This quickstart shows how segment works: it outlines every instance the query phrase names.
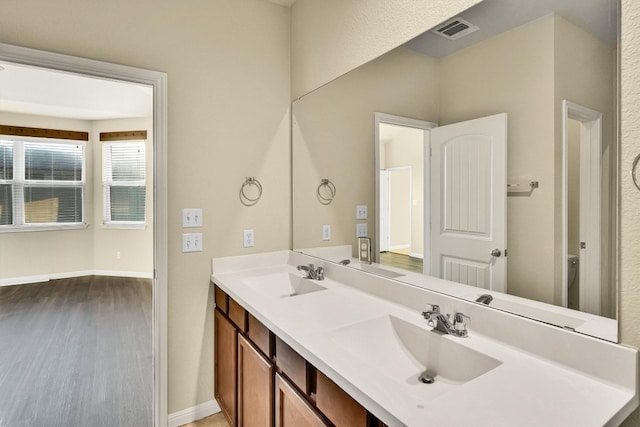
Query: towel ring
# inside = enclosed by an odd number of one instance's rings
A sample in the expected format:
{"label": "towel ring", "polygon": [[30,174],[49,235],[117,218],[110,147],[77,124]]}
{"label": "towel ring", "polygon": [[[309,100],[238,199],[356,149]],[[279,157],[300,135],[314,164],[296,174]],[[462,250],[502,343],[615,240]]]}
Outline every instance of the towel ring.
{"label": "towel ring", "polygon": [[[242,185],[239,193],[239,197],[242,204],[246,206],[252,206],[256,204],[260,199],[262,195],[263,189],[261,184],[258,180],[253,177],[247,177],[245,181]],[[254,197],[250,197],[246,192],[247,187],[251,187],[252,186],[257,187],[258,194]]]}
{"label": "towel ring", "polygon": [[640,185],[637,178],[636,174],[636,170],[638,163],[640,160],[640,154],[638,154],[635,158],[632,165],[631,172],[632,179],[634,184],[639,191],[640,189]]}
{"label": "towel ring", "polygon": [[[336,194],[336,188],[334,184],[330,180],[326,179],[321,179],[321,182],[317,189],[317,197],[320,203],[324,205],[330,204],[333,200]],[[323,191],[324,187],[328,189],[328,195],[323,195]]]}

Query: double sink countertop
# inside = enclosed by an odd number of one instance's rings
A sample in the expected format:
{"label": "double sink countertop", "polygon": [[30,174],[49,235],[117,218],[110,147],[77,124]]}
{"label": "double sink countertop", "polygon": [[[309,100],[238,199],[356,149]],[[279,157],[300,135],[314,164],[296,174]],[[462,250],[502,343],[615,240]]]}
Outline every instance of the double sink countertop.
{"label": "double sink countertop", "polygon": [[[427,290],[291,251],[213,259],[211,280],[302,356],[341,387],[368,410],[389,426],[452,425],[497,426],[590,426],[617,425],[638,406],[637,385],[638,352],[634,350]],[[420,314],[430,304],[439,304],[443,313],[461,312],[470,317],[468,338],[459,338],[432,331]],[[295,266],[311,264],[325,267],[325,281],[304,279]],[[418,379],[425,372],[434,378],[433,384],[425,384]]]}

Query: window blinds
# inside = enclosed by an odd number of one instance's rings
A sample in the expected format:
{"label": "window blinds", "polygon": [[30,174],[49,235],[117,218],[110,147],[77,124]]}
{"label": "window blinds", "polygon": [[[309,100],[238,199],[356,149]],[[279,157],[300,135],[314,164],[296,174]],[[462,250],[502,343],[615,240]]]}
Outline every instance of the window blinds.
{"label": "window blinds", "polygon": [[104,217],[105,223],[145,223],[145,199],[146,195],[145,178],[145,141],[128,141],[126,142],[109,142],[103,144],[103,177],[105,201],[104,206]]}

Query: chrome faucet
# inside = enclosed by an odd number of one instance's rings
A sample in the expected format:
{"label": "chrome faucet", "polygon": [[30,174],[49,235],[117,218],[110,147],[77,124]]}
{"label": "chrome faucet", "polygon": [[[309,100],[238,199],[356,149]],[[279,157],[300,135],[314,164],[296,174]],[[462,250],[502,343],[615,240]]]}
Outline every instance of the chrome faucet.
{"label": "chrome faucet", "polygon": [[489,305],[490,303],[493,299],[492,295],[488,294],[484,294],[480,296],[475,300],[475,301],[482,304]]}
{"label": "chrome faucet", "polygon": [[305,278],[317,280],[324,280],[324,272],[323,267],[319,266],[317,270],[313,264],[309,264],[308,266],[300,265],[296,266],[299,271],[305,271],[307,272],[307,276]]}
{"label": "chrome faucet", "polygon": [[422,316],[428,321],[428,325],[445,334],[449,334],[458,337],[467,337],[468,335],[464,318],[470,319],[469,317],[459,312],[455,313],[453,317],[453,321],[450,321],[450,315],[441,313],[438,305],[431,305],[431,309],[422,313]]}

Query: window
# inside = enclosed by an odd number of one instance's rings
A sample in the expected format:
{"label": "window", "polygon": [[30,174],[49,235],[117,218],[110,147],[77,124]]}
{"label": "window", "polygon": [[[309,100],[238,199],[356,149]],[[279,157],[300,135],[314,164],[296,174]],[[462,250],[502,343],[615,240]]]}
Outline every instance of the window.
{"label": "window", "polygon": [[0,230],[11,231],[48,227],[63,227],[84,225],[85,159],[85,142],[73,142],[50,140],[8,138],[2,137],[0,141]]}
{"label": "window", "polygon": [[103,143],[103,173],[104,195],[104,223],[108,225],[135,226],[141,226],[145,224],[145,199],[146,195],[145,176],[145,141],[127,141],[125,142],[109,142]]}

